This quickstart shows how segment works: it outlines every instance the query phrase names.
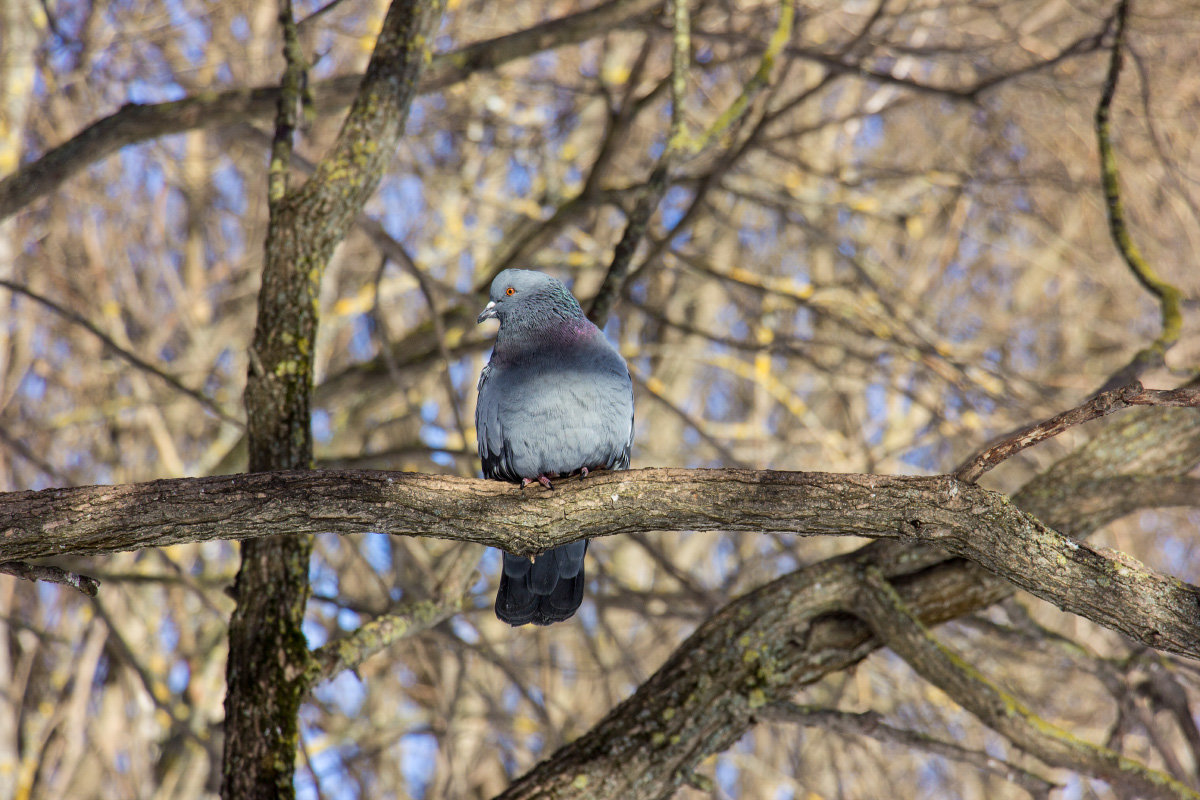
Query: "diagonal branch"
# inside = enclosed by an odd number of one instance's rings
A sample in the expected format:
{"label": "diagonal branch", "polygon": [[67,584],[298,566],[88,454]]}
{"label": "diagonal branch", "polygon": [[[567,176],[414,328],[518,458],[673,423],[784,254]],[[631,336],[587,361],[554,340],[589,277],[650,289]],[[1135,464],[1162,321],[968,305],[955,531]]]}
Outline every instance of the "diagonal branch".
{"label": "diagonal branch", "polygon": [[477,579],[480,549],[462,545],[458,552],[452,553],[448,565],[443,569],[431,597],[402,601],[384,613],[365,623],[348,635],[324,645],[313,652],[308,678],[311,685],[334,676],[343,670],[354,668],[371,656],[384,650],[396,642],[429,629],[460,612],[465,606],[471,584]]}
{"label": "diagonal branch", "polygon": [[246,424],[224,410],[212,399],[200,392],[186,386],[177,378],[116,343],[113,339],[85,317],[64,307],[58,303],[20,284],[0,278],[0,286],[12,292],[26,297],[40,304],[65,320],[82,328],[97,338],[104,346],[136,368],[155,376],[208,409],[222,420],[243,429]]}
{"label": "diagonal branch", "polygon": [[1174,390],[1145,390],[1139,382],[1135,381],[1120,388],[1102,391],[1079,406],[1043,421],[1002,436],[965,462],[952,473],[959,480],[975,482],[990,469],[1027,448],[1058,435],[1069,428],[1135,405],[1153,405],[1183,407],[1200,407],[1200,387],[1185,387]]}
{"label": "diagonal branch", "polygon": [[944,691],[956,702],[1025,751],[1047,763],[1099,778],[1112,784],[1119,794],[1168,800],[1200,800],[1200,795],[1169,776],[1103,747],[1084,741],[1039,717],[1016,698],[986,678],[960,656],[941,644],[913,615],[897,592],[875,568],[864,569],[861,589],[849,610],[869,624],[877,637],[927,680]]}
{"label": "diagonal branch", "polygon": [[1060,787],[1043,777],[1002,759],[948,742],[917,731],[900,729],[885,723],[882,715],[876,712],[856,713],[797,705],[788,700],[765,707],[763,716],[769,720],[793,723],[808,727],[817,727],[834,731],[845,736],[863,736],[913,749],[923,750],[947,759],[960,761],[997,775],[1019,786],[1035,798],[1049,798],[1050,791]]}
{"label": "diagonal branch", "polygon": [[615,249],[606,275],[587,312],[590,320],[603,328],[608,315],[621,292],[630,270],[633,258],[648,230],[650,221],[667,190],[669,172],[686,141],[684,108],[691,47],[691,26],[688,0],[673,0],[672,66],[670,83],[671,95],[671,120],[665,148],[645,185],[639,190],[634,209],[629,215],[625,229]]}
{"label": "diagonal branch", "polygon": [[703,134],[687,144],[687,148],[693,152],[699,152],[723,136],[745,115],[755,97],[769,84],[776,62],[792,36],[796,9],[794,0],[779,0],[779,16],[777,24],[763,51],[759,65],[751,79],[746,83],[738,97],[725,109]]}

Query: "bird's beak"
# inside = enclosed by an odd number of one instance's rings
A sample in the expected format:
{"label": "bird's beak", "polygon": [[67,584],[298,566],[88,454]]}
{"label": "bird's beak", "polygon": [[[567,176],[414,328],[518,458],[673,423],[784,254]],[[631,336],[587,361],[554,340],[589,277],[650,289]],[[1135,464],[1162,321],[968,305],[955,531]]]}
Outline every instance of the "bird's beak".
{"label": "bird's beak", "polygon": [[495,301],[489,301],[477,319],[477,324],[489,319],[493,319],[497,318],[498,314],[496,310],[496,305]]}

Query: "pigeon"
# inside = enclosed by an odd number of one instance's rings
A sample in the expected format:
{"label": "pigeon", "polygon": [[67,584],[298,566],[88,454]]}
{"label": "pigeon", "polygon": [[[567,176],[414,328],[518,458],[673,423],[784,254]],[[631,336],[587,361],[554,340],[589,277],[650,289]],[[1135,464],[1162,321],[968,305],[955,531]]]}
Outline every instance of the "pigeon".
{"label": "pigeon", "polygon": [[[520,483],[522,488],[536,481],[551,489],[551,479],[603,469],[627,469],[630,460],[634,407],[632,383],[625,361],[601,331],[584,314],[577,300],[561,281],[538,271],[507,269],[498,274],[491,285],[490,299],[477,322],[496,318],[500,324],[492,354],[479,379],[476,422],[478,450],[485,478]],[[547,625],[571,618],[582,603],[585,575],[583,563],[588,543],[582,540],[551,549],[532,560],[505,552],[495,611],[499,619],[511,625]]]}

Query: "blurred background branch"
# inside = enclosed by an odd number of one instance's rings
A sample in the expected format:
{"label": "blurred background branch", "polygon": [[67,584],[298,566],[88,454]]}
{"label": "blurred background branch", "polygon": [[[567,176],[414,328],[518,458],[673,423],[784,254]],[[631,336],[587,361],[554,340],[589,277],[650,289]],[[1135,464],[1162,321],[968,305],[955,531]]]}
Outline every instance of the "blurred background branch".
{"label": "blurred background branch", "polygon": [[1113,243],[1138,282],[1158,299],[1161,312],[1161,331],[1150,346],[1138,351],[1128,365],[1114,374],[1101,390],[1102,392],[1134,379],[1148,369],[1163,366],[1167,351],[1180,339],[1183,323],[1181,313],[1182,294],[1177,287],[1163,280],[1139,250],[1128,227],[1121,197],[1120,175],[1112,138],[1111,110],[1124,60],[1125,35],[1131,4],[1130,0],[1119,0],[1115,12],[1115,23],[1108,70],[1095,114],[1095,127],[1099,153],[1101,181]]}

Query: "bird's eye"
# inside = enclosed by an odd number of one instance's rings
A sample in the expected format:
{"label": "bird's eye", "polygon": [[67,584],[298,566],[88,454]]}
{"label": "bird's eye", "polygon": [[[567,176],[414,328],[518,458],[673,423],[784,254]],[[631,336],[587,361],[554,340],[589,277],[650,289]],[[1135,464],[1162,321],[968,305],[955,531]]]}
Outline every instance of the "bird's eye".
{"label": "bird's eye", "polygon": [[505,291],[505,295],[511,296],[515,294],[515,289],[512,287],[508,287]]}

